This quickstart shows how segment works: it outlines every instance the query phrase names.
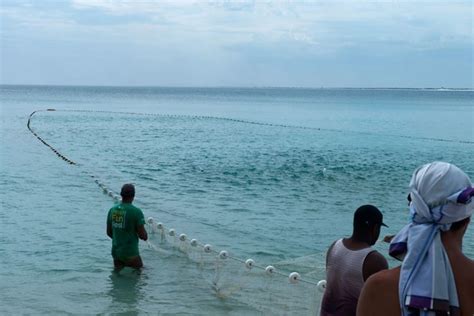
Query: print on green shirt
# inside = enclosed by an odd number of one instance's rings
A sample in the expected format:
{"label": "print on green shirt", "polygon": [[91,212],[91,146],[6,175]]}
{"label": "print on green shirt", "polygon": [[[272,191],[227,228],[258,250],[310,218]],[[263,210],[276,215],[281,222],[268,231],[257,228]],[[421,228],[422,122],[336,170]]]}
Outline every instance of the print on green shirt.
{"label": "print on green shirt", "polygon": [[115,228],[124,228],[124,223],[125,211],[119,207],[112,212],[112,227]]}

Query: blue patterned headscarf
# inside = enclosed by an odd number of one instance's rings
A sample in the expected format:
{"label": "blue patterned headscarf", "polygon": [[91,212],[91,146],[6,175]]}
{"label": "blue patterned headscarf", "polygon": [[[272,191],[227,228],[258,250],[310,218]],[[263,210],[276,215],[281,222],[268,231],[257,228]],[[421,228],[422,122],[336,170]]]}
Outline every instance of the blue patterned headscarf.
{"label": "blue patterned headscarf", "polygon": [[403,261],[400,274],[399,289],[400,304],[402,311],[402,315],[434,315],[448,312],[452,315],[459,315],[459,304],[453,272],[447,254],[441,241],[440,232],[449,230],[452,223],[462,220],[471,216],[474,209],[472,198],[474,194],[474,189],[468,176],[456,166],[443,162],[434,162],[422,166],[415,171],[410,182],[410,208],[411,222],[403,228],[392,240],[389,252],[391,256]]}

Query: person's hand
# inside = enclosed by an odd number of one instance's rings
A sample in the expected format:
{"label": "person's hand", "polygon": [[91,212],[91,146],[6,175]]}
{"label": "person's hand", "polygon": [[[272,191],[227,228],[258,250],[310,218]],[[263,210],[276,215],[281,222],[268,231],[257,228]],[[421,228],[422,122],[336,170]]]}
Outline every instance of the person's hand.
{"label": "person's hand", "polygon": [[390,243],[395,236],[396,235],[388,235],[383,238],[383,242]]}

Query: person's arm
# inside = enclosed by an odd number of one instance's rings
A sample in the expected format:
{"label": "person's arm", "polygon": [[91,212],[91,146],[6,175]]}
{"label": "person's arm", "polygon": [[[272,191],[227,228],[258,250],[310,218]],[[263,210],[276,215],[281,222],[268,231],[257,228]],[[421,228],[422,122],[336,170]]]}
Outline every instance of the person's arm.
{"label": "person's arm", "polygon": [[144,225],[138,225],[137,228],[137,234],[139,238],[145,241],[148,239],[147,233],[145,229]]}
{"label": "person's arm", "polygon": [[363,278],[365,282],[371,275],[372,275],[382,270],[388,269],[388,263],[384,256],[378,252],[377,251],[373,251],[367,255],[364,261],[363,268]]}
{"label": "person's arm", "polygon": [[390,243],[395,236],[396,235],[387,235],[383,238],[383,242],[388,243]]}
{"label": "person's arm", "polygon": [[138,210],[140,211],[136,214],[138,215],[137,221],[137,225],[136,228],[137,234],[139,238],[145,241],[148,239],[147,233],[144,226],[145,225],[145,221],[143,213],[139,208]]}
{"label": "person's arm", "polygon": [[110,210],[107,217],[107,225],[106,232],[108,237],[113,238],[113,233],[111,221],[110,214]]}
{"label": "person's arm", "polygon": [[108,237],[113,238],[113,232],[112,227],[110,223],[107,223],[107,233]]}

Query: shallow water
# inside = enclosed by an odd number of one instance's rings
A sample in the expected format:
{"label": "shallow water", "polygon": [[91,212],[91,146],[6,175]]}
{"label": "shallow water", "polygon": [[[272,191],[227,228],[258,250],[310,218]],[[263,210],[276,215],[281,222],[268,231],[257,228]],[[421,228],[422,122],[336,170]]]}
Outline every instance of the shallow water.
{"label": "shallow water", "polygon": [[[89,175],[93,174],[116,193],[126,181],[137,185],[137,204],[145,214],[218,249],[226,249],[233,256],[244,259],[251,258],[263,266],[270,264],[285,272],[298,271],[305,278],[316,282],[324,277],[324,253],[333,240],[351,233],[352,211],[361,204],[373,203],[383,211],[388,228],[382,234],[396,233],[407,221],[406,190],[412,171],[421,164],[435,160],[449,161],[463,169],[473,178],[474,107],[472,91],[383,90],[233,89],[62,87],[27,87],[1,86],[1,204],[0,277],[2,281],[0,309],[1,313],[161,313],[238,315],[247,314],[310,314],[316,311],[320,295],[308,284],[289,285],[285,278],[268,280],[234,262],[218,270],[225,296],[212,289],[212,281],[217,274],[214,265],[204,266],[184,253],[162,246],[158,252],[141,243],[141,251],[146,267],[140,276],[128,270],[119,275],[113,274],[109,241],[105,234],[105,215],[114,202],[100,190]],[[57,112],[39,112],[32,118],[31,127],[50,144],[79,165],[68,165],[27,131],[26,123],[32,110],[54,108]],[[471,224],[463,248],[474,258],[474,231]],[[376,248],[385,254],[388,246],[379,243]],[[152,236],[152,243],[159,244],[159,236]]]}

